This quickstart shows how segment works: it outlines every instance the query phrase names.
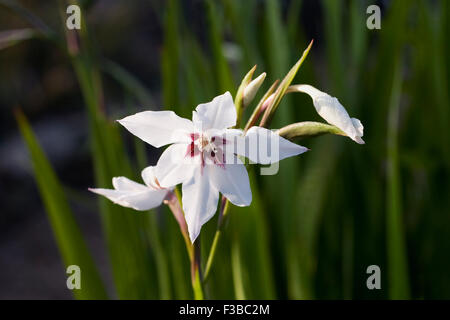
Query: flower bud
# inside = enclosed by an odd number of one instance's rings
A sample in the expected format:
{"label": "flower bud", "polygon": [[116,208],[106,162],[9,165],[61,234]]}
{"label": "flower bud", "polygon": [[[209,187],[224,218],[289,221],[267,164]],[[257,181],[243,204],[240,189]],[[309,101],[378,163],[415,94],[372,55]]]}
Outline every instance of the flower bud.
{"label": "flower bud", "polygon": [[350,117],[346,110],[338,100],[338,99],[309,85],[294,85],[287,89],[291,92],[303,92],[307,94],[312,98],[314,106],[318,114],[330,124],[335,126],[344,132],[346,135],[359,144],[365,144],[362,139],[364,127],[359,119],[351,118]]}
{"label": "flower bud", "polygon": [[280,129],[276,132],[281,136],[289,140],[293,140],[297,138],[303,138],[314,137],[319,136],[325,134],[333,134],[337,135],[346,136],[344,132],[335,126],[333,125],[317,122],[306,121],[306,122],[293,123]]}
{"label": "flower bud", "polygon": [[243,104],[244,108],[250,104],[263,82],[266,76],[265,72],[261,73],[256,79],[253,80],[245,87],[243,97]]}

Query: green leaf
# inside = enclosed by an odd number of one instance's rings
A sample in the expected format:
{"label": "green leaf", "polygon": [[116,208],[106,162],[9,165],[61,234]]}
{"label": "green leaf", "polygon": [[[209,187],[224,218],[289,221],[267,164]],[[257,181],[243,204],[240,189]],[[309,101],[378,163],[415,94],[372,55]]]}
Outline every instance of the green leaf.
{"label": "green leaf", "polygon": [[235,92],[234,83],[231,73],[230,68],[227,62],[223,53],[222,42],[222,26],[218,20],[219,15],[219,11],[215,2],[213,1],[205,1],[207,12],[209,39],[212,51],[215,69],[219,85],[218,90],[222,93],[226,91],[230,91],[233,96]]}
{"label": "green leaf", "polygon": [[56,33],[46,24],[37,16],[27,9],[21,5],[21,4],[14,0],[0,0],[0,5],[4,6],[11,10],[26,21],[35,28],[35,30],[40,32],[43,36],[55,43],[59,44],[59,39]]}
{"label": "green leaf", "polygon": [[303,53],[301,57],[297,62],[290,70],[282,81],[277,89],[274,94],[274,97],[272,101],[265,112],[260,124],[261,126],[266,127],[269,125],[272,118],[283,97],[298,71],[300,67],[306,58],[312,46],[313,42],[312,40]]}
{"label": "green leaf", "polygon": [[33,170],[40,194],[45,206],[48,217],[61,255],[66,266],[73,265],[78,265],[81,270],[81,289],[72,291],[77,299],[106,299],[107,297],[104,287],[93,260],[85,243],[84,239],[67,201],[66,196],[60,183],[52,167],[40,146],[28,122],[23,114],[20,111],[16,113],[16,118],[21,132],[30,154],[33,166]]}
{"label": "green leaf", "polygon": [[163,94],[163,101],[165,106],[172,109],[182,116],[184,115],[178,111],[182,110],[179,104],[180,100],[180,88],[179,81],[180,69],[179,54],[180,50],[179,29],[179,5],[177,0],[168,0],[165,11],[164,28],[164,46],[162,52],[162,60],[161,64],[162,70]]}
{"label": "green leaf", "polygon": [[[165,286],[158,289],[158,277],[163,277],[165,273],[159,273],[154,261],[156,255],[149,249],[153,246],[145,233],[148,220],[147,213],[137,213],[136,211],[119,206],[100,196],[99,198],[101,218],[111,263],[113,277],[118,297],[122,299],[145,299],[161,297],[167,298],[166,287],[167,281],[161,281],[160,285]],[[104,113],[103,96],[101,78],[97,63],[94,55],[93,42],[90,37],[88,25],[84,24],[78,34],[68,34],[68,38],[76,36],[80,40],[75,50],[69,52],[75,72],[87,110],[92,148],[92,157],[97,187],[109,188],[111,184],[111,179],[116,176],[133,176],[130,162],[125,151],[118,125],[108,120]],[[87,21],[82,18],[82,23]]]}
{"label": "green leaf", "polygon": [[112,76],[118,83],[122,85],[126,92],[133,96],[137,99],[140,104],[148,106],[153,104],[154,100],[148,90],[142,82],[117,63],[110,60],[106,60],[102,66],[105,72]]}
{"label": "green leaf", "polygon": [[[249,299],[274,299],[276,296],[273,269],[273,263],[270,250],[271,244],[269,235],[271,231],[268,221],[268,213],[262,201],[261,195],[257,187],[253,187],[252,194],[253,199],[251,206],[242,208],[231,206],[230,211],[230,230],[232,234],[231,239],[231,253],[233,277],[235,281],[235,292],[237,300],[243,297]],[[257,184],[255,170],[259,170],[254,166],[249,167],[249,176],[251,185],[256,186]],[[236,279],[241,279],[241,284],[236,283]]]}
{"label": "green leaf", "polygon": [[398,156],[399,152],[398,139],[398,133],[400,112],[401,86],[402,81],[400,64],[398,62],[393,78],[394,78],[389,107],[389,118],[387,140],[387,224],[387,243],[388,261],[389,293],[391,299],[409,299],[409,292],[408,267],[405,240],[405,234],[403,228],[403,211],[401,198],[401,181]]}
{"label": "green leaf", "polygon": [[25,29],[19,29],[4,31],[0,32],[0,50],[7,48],[21,42],[32,38],[36,36],[36,32],[32,29],[28,28],[23,28]]}

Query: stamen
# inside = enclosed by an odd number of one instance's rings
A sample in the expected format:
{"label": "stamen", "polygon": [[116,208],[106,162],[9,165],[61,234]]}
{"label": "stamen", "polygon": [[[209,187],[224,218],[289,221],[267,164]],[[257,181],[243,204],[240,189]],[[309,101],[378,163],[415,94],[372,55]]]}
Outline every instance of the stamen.
{"label": "stamen", "polygon": [[154,187],[158,188],[156,189],[162,189],[160,190],[165,189],[167,189],[162,187],[161,186],[157,178],[155,176],[153,179],[153,183]]}

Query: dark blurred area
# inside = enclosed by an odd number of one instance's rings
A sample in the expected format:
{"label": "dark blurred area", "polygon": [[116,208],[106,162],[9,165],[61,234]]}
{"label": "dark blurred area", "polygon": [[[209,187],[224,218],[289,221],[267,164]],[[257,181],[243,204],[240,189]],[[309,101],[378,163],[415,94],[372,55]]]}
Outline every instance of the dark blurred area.
{"label": "dark blurred area", "polygon": [[[0,217],[0,299],[46,299],[71,298],[71,293],[65,287],[66,275],[32,175],[32,170],[27,151],[18,131],[13,112],[14,108],[21,108],[30,120],[37,136],[64,185],[87,201],[87,188],[94,185],[91,159],[88,141],[88,132],[86,115],[78,85],[71,66],[64,53],[56,49],[52,44],[36,39],[32,39],[0,51],[0,136],[0,199],[2,206]],[[148,1],[134,1],[131,6],[127,1],[107,1],[93,2],[87,18],[104,56],[120,64],[143,82],[153,94],[155,102],[159,101],[160,83],[159,56],[162,43],[161,18],[156,11],[164,4]],[[102,237],[99,217],[81,205],[71,202],[78,220],[103,274],[108,274],[106,265],[107,258]],[[60,18],[57,1],[20,1],[20,3],[52,27],[58,28]],[[107,112],[112,115],[118,112],[123,113],[123,98],[114,81],[106,77],[104,81]],[[27,23],[9,10],[0,5],[0,31],[30,27]],[[195,11],[194,3],[188,3],[191,10]]]}

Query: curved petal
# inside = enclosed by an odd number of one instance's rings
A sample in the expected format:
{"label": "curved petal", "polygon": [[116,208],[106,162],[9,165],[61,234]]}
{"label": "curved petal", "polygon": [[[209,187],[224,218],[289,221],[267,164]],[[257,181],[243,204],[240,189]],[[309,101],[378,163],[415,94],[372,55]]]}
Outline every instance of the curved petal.
{"label": "curved petal", "polygon": [[211,184],[227,198],[232,203],[237,206],[249,206],[252,201],[252,195],[250,187],[249,177],[246,169],[243,163],[236,157],[234,164],[225,164],[223,166],[211,166],[210,170]]}
{"label": "curved petal", "polygon": [[146,186],[131,180],[125,177],[114,177],[112,180],[113,187],[117,190],[124,191],[143,191],[148,190]]}
{"label": "curved petal", "polygon": [[196,164],[195,159],[187,156],[189,147],[189,144],[185,144],[174,144],[168,147],[163,153],[159,159],[154,172],[157,179],[161,187],[166,188],[170,188],[189,179],[192,175],[192,172]]}
{"label": "curved petal", "polygon": [[365,144],[361,137],[363,136],[363,132],[364,128],[360,120],[355,118],[351,118],[353,125],[356,130],[357,134],[355,138],[355,141],[360,144]]}
{"label": "curved petal", "polygon": [[269,164],[274,163],[289,157],[296,156],[309,150],[304,147],[291,142],[272,131],[265,128],[253,126],[249,129],[244,137],[236,138],[235,153],[246,157],[253,162],[263,164]]}
{"label": "curved petal", "polygon": [[237,117],[236,110],[231,94],[229,92],[225,92],[225,93],[221,95],[216,97],[210,102],[198,105],[196,109],[193,113],[193,122],[196,128],[200,130],[205,131],[212,128],[219,129],[223,129],[235,126]]}
{"label": "curved petal", "polygon": [[190,120],[179,117],[172,111],[145,111],[124,118],[117,121],[133,134],[139,138],[155,147],[160,147],[172,143],[189,141],[189,135],[193,130],[193,125]]}
{"label": "curved petal", "polygon": [[187,182],[183,183],[182,188],[182,197],[183,209],[185,213],[186,222],[188,227],[189,234],[192,244],[199,234],[203,224],[204,224],[213,217],[217,209],[217,205],[219,197],[219,191],[213,186],[211,184],[209,180],[209,166],[204,167],[202,171],[201,166],[197,166],[191,179]]}
{"label": "curved petal", "polygon": [[363,127],[360,121],[350,117],[346,110],[338,100],[338,99],[309,85],[296,85],[296,90],[306,93],[312,97],[314,106],[319,115],[329,123],[337,127],[347,134],[351,139],[360,144],[365,143],[361,138],[363,135]]}
{"label": "curved petal", "polygon": [[124,177],[113,178],[113,185],[115,189],[91,188],[89,189],[90,191],[104,196],[115,203],[119,205],[141,211],[145,211],[156,207],[160,205],[168,192],[165,190],[154,190],[149,188],[144,185],[135,182]]}
{"label": "curved petal", "polygon": [[156,189],[160,189],[159,182],[155,175],[155,166],[149,166],[142,170],[141,175],[142,178],[146,185],[151,188]]}

